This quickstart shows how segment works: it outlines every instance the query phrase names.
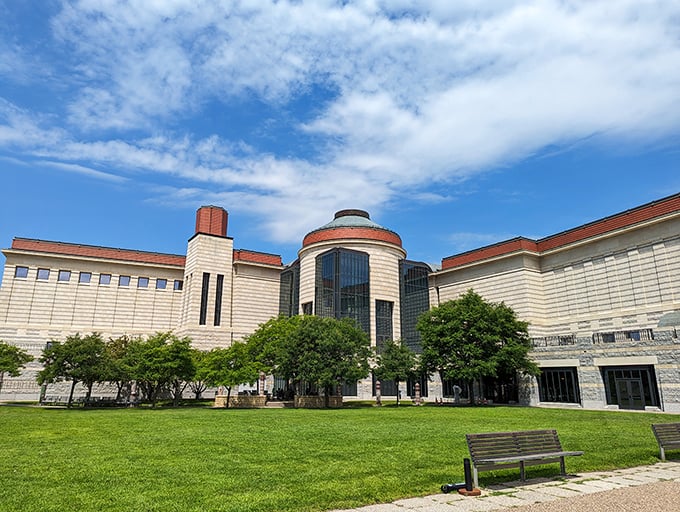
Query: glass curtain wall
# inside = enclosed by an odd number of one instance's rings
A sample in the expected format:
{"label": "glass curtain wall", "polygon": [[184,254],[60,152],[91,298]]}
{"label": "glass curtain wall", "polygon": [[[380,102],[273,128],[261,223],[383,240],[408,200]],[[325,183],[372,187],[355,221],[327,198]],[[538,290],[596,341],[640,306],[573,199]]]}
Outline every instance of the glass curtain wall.
{"label": "glass curtain wall", "polygon": [[280,290],[279,313],[288,317],[297,315],[299,311],[299,294],[300,266],[299,261],[295,261],[280,274]]}
{"label": "glass curtain wall", "polygon": [[334,249],[317,257],[316,262],[316,285],[315,312],[317,316],[341,319],[346,318],[353,318],[361,329],[370,334],[369,260],[368,254],[344,249]]}
{"label": "glass curtain wall", "polygon": [[420,335],[416,328],[418,317],[423,313],[429,310],[429,299],[428,276],[431,270],[429,266],[425,263],[402,260],[400,264],[400,295],[401,317],[401,332],[402,344],[417,353],[422,351]]}

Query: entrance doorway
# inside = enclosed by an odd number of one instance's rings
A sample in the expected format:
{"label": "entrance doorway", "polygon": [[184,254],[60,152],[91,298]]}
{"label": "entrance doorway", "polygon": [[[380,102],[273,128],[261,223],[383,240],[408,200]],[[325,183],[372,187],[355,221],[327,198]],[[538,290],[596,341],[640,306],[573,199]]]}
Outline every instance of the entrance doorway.
{"label": "entrance doorway", "polygon": [[607,367],[602,369],[605,386],[607,405],[617,405],[621,409],[644,410],[646,406],[658,407],[660,402],[656,382],[655,374],[653,366]]}
{"label": "entrance doorway", "polygon": [[621,409],[635,409],[644,410],[645,406],[642,384],[642,380],[638,379],[617,379],[616,382],[617,390],[618,404]]}

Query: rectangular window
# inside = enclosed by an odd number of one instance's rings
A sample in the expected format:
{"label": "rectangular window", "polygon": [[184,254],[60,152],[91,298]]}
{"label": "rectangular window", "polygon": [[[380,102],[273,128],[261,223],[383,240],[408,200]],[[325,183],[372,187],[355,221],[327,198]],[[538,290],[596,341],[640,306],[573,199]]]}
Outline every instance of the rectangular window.
{"label": "rectangular window", "polygon": [[62,282],[66,282],[70,281],[71,275],[71,271],[67,270],[59,270],[58,275],[58,281]]}
{"label": "rectangular window", "polygon": [[50,271],[49,269],[39,268],[37,272],[37,280],[47,280],[49,279]]}
{"label": "rectangular window", "polygon": [[309,302],[302,304],[302,311],[303,315],[312,315],[313,313],[313,304],[312,302]]}
{"label": "rectangular window", "polygon": [[222,304],[223,286],[224,276],[218,273],[217,277],[216,290],[215,303],[214,322],[214,326],[219,326],[221,323],[221,314]]}
{"label": "rectangular window", "polygon": [[102,285],[109,285],[111,281],[111,274],[100,274],[99,279],[99,284]]}
{"label": "rectangular window", "polygon": [[79,277],[79,283],[82,283],[87,284],[91,282],[91,278],[92,276],[91,272],[80,272]]}
{"label": "rectangular window", "polygon": [[201,297],[200,312],[199,321],[199,325],[205,325],[207,317],[207,308],[209,287],[210,275],[209,273],[203,273],[202,286]]}
{"label": "rectangular window", "polygon": [[183,281],[181,280],[174,280],[174,283],[173,288],[175,291],[179,291],[183,290]]}
{"label": "rectangular window", "polygon": [[167,279],[157,278],[156,281],[156,289],[166,289],[167,285]]}
{"label": "rectangular window", "polygon": [[120,277],[119,275],[119,287],[128,287],[130,283],[130,276],[125,276],[121,275]]}
{"label": "rectangular window", "polygon": [[541,368],[541,374],[538,378],[539,390],[539,398],[541,402],[576,403],[580,403],[579,385],[577,369],[572,367],[565,368]]}
{"label": "rectangular window", "polygon": [[393,302],[390,301],[376,300],[376,344],[379,351],[385,342],[393,339],[393,324],[392,320],[393,306]]}
{"label": "rectangular window", "polygon": [[16,267],[15,268],[15,272],[14,277],[17,278],[26,278],[28,275],[28,267],[22,266],[18,266]]}
{"label": "rectangular window", "polygon": [[138,280],[138,288],[148,288],[149,282],[149,278],[147,277],[139,277]]}

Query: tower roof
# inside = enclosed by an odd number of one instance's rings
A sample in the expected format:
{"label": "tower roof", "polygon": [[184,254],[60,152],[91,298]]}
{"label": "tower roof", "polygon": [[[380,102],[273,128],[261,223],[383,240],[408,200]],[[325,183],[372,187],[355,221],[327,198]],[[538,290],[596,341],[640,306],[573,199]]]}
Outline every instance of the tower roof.
{"label": "tower roof", "polygon": [[345,239],[359,239],[391,243],[400,247],[402,247],[401,239],[398,234],[382,226],[371,220],[367,211],[355,209],[347,209],[336,212],[333,220],[317,229],[312,231],[306,235],[303,241],[303,248],[314,243],[325,241]]}

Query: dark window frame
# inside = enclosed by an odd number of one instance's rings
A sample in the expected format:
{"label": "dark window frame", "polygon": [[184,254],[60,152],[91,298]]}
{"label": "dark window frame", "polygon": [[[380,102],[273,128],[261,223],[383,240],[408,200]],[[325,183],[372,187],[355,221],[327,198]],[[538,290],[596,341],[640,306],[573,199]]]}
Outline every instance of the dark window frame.
{"label": "dark window frame", "polygon": [[15,268],[14,277],[17,278],[24,279],[28,277],[29,267],[25,266],[16,266]]}

